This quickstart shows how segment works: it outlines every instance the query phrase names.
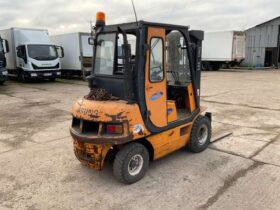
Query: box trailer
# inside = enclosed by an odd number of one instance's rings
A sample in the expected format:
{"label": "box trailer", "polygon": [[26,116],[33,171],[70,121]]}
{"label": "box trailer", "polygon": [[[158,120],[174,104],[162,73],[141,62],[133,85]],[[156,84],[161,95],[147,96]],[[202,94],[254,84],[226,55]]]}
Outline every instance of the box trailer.
{"label": "box trailer", "polygon": [[218,32],[206,32],[204,38],[202,50],[202,69],[207,70],[217,70],[222,67],[230,67],[235,65],[239,65],[245,58],[245,33],[241,31],[222,31]]}
{"label": "box trailer", "polygon": [[8,77],[8,73],[5,67],[6,67],[6,62],[5,53],[8,53],[9,52],[9,48],[8,41],[1,38],[1,35],[0,37],[0,85],[1,85],[6,81]]}
{"label": "box trailer", "polygon": [[4,30],[0,30],[0,36],[5,39],[10,43],[10,51],[6,54],[8,75],[12,77],[16,77],[23,81],[34,78],[46,78],[50,80],[54,80],[61,75],[60,67],[61,69],[60,59],[63,55],[63,48],[55,45],[51,42],[49,38],[48,31],[43,29],[36,29],[14,28]]}
{"label": "box trailer", "polygon": [[63,47],[64,51],[64,58],[61,59],[61,64],[62,74],[66,76],[82,76],[84,77],[90,74],[92,66],[93,48],[93,46],[88,44],[88,39],[91,35],[90,33],[78,32],[74,32],[76,33],[71,33],[56,35],[54,35],[50,37],[53,43],[54,43]]}

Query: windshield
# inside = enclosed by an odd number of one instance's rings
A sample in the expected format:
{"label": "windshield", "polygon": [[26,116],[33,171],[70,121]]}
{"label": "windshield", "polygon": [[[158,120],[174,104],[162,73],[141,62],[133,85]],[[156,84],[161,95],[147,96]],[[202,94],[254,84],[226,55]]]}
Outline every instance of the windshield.
{"label": "windshield", "polygon": [[96,74],[113,75],[114,67],[115,47],[116,38],[116,34],[115,33],[112,33],[108,34],[100,34],[97,39],[96,53],[94,73]]}
{"label": "windshield", "polygon": [[55,47],[56,46],[50,45],[28,45],[28,53],[29,57],[30,57],[37,60],[52,60],[57,58],[58,56],[57,51]]}
{"label": "windshield", "polygon": [[[95,65],[95,69],[94,67],[95,74],[112,75],[122,75],[124,72],[124,66],[125,62],[124,49],[123,44],[124,46],[124,39],[123,34],[110,33],[108,34],[100,34],[97,39],[96,54]],[[130,62],[133,66],[135,64],[136,46],[136,36],[132,34],[127,34],[127,39],[128,43],[130,46]]]}

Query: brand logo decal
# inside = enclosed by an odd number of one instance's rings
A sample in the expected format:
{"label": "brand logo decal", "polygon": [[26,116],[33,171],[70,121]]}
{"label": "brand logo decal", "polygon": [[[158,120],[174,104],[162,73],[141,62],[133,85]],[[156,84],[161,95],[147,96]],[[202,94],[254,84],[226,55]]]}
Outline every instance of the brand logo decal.
{"label": "brand logo decal", "polygon": [[140,124],[135,124],[137,125],[134,125],[133,129],[133,133],[136,134],[143,135],[144,130],[144,126]]}
{"label": "brand logo decal", "polygon": [[168,108],[167,111],[168,116],[170,114],[172,114],[170,113],[174,110],[172,108]]}
{"label": "brand logo decal", "polygon": [[152,101],[159,99],[162,95],[163,97],[163,92],[161,91],[154,93],[150,98],[151,102]]}

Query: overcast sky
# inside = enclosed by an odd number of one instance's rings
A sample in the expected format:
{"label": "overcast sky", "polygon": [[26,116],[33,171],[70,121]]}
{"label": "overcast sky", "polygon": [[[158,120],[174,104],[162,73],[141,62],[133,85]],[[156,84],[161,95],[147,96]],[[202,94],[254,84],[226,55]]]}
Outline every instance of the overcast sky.
{"label": "overcast sky", "polygon": [[[230,30],[243,30],[280,15],[280,4],[279,0],[233,0],[229,1],[223,0],[140,0],[134,0],[135,5],[139,19],[156,22],[160,22],[190,25],[192,29],[201,29],[207,31]],[[95,13],[103,10],[106,14],[107,24],[126,22],[130,22],[135,20],[133,11],[130,0],[35,0],[0,0],[0,29],[14,27],[47,28],[51,34],[56,34],[79,31],[89,31],[89,20],[95,21]]]}

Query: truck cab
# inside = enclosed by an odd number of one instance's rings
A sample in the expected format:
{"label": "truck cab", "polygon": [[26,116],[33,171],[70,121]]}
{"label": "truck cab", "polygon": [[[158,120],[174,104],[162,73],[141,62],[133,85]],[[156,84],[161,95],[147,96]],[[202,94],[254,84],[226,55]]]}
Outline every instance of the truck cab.
{"label": "truck cab", "polygon": [[0,30],[0,35],[4,38],[8,40],[11,46],[10,52],[6,54],[7,60],[7,68],[9,76],[13,77],[17,77],[19,80],[24,81],[31,79],[35,79],[39,78],[53,80],[61,75],[61,64],[60,60],[64,55],[63,49],[61,46],[57,46],[50,41],[49,35],[47,30],[41,29],[12,28],[4,30]]}
{"label": "truck cab", "polygon": [[17,55],[16,63],[20,70],[18,70],[18,76],[20,80],[25,80],[29,78],[48,78],[52,80],[61,75],[61,71],[60,56],[59,57],[57,46],[52,44],[32,43],[25,43],[17,46],[16,50],[17,50],[16,57]]}
{"label": "truck cab", "polygon": [[9,48],[8,41],[3,39],[0,36],[0,85],[1,85],[6,81],[8,77],[8,73],[5,67],[6,67],[6,62],[5,53],[9,52]]}

